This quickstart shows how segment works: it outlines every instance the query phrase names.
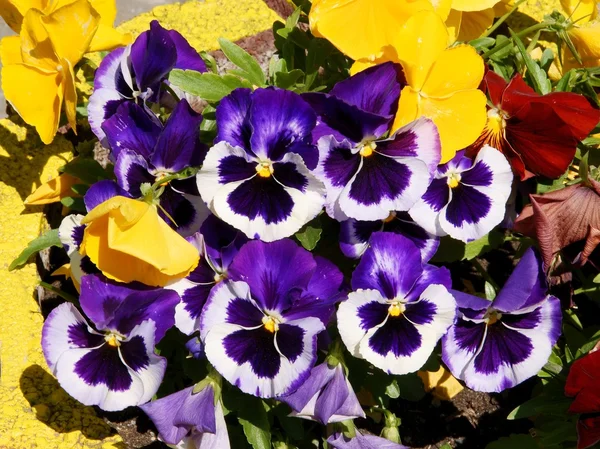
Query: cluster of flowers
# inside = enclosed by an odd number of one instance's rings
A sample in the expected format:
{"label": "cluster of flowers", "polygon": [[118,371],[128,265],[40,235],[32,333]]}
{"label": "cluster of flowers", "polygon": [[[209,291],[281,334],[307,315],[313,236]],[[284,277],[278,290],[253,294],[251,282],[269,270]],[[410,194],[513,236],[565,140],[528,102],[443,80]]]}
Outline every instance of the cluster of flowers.
{"label": "cluster of flowers", "polygon": [[[139,405],[153,420],[164,442],[206,448],[230,447],[221,398],[221,377],[249,395],[280,400],[292,407],[293,415],[326,424],[366,416],[350,383],[339,338],[349,354],[395,376],[415,372],[425,364],[441,340],[442,360],[453,375],[477,391],[500,392],[533,376],[545,365],[561,332],[561,301],[547,293],[546,271],[558,249],[538,235],[530,215],[544,212],[535,202],[518,219],[516,228],[539,239],[542,252],[529,248],[493,302],[453,289],[449,270],[430,263],[444,235],[466,243],[483,237],[499,225],[510,226],[515,214],[514,183],[539,175],[557,179],[570,167],[578,145],[600,121],[600,112],[581,95],[563,92],[538,94],[517,73],[508,82],[488,68],[473,46],[452,43],[474,31],[464,26],[476,13],[494,20],[494,1],[475,12],[461,2],[400,2],[389,18],[399,33],[356,40],[354,27],[340,27],[336,2],[314,1],[310,27],[356,61],[349,76],[327,92],[298,93],[274,87],[236,88],[216,105],[216,138],[207,146],[201,130],[203,115],[192,107],[191,97],[167,81],[173,69],[207,73],[206,63],[177,31],[165,29],[156,21],[132,43],[108,53],[97,69],[88,108],[91,130],[109,150],[115,178],[92,184],[83,197],[87,215],[67,215],[58,232],[69,257],[72,279],[80,293],[78,307],[68,301],[52,310],[43,327],[42,346],[48,365],[66,391],[81,402],[111,411]],[[210,364],[209,376],[197,384],[152,402],[165,375],[167,362],[154,348],[173,326],[188,337],[188,352]],[[299,246],[291,237],[322,213],[339,224],[339,247],[346,257],[355,260],[349,284],[336,264]],[[15,44],[28,45],[27,31],[37,26],[50,37],[53,69],[71,71],[83,50],[69,57],[51,29],[70,8],[87,8],[93,21],[100,20],[88,0],[80,0],[55,10],[27,12]],[[336,433],[327,440],[335,448],[401,447],[373,436],[357,433],[353,440]],[[44,141],[56,131],[58,116],[46,117],[42,128],[7,88],[7,98],[24,118],[37,126]],[[3,68],[4,83],[32,69],[25,60]],[[57,94],[71,122],[68,89],[61,84]],[[354,15],[366,14],[372,3],[356,1]],[[34,48],[49,45],[35,32]],[[57,79],[73,84],[61,71]]]}

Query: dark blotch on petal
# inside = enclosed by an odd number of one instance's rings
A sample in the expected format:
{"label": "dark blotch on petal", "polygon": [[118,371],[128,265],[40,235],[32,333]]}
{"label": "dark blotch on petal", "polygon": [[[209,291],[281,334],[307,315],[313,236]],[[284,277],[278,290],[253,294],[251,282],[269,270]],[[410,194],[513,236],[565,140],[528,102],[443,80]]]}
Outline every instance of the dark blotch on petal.
{"label": "dark blotch on petal", "polygon": [[397,357],[404,356],[409,356],[420,348],[422,339],[420,334],[414,325],[401,315],[397,317],[390,316],[387,322],[375,332],[369,340],[369,345],[372,350],[381,355],[385,356],[391,352]]}
{"label": "dark blotch on petal", "polygon": [[472,224],[477,222],[488,214],[491,208],[491,200],[486,195],[471,187],[461,183],[455,188],[452,191],[453,196],[446,210],[446,219],[455,226],[460,227],[465,223]]}
{"label": "dark blotch on petal", "polygon": [[487,335],[484,344],[480,353],[475,357],[474,364],[476,371],[488,374],[496,373],[500,365],[514,365],[527,359],[533,350],[533,346],[531,340],[520,332],[506,328],[500,321],[488,327]]}
{"label": "dark blotch on petal", "polygon": [[371,155],[373,156],[363,158],[363,165],[352,184],[349,192],[349,196],[359,203],[368,205],[377,204],[384,198],[394,199],[401,195],[407,187],[411,181],[412,173],[406,165],[387,157],[376,154]]}
{"label": "dark blotch on petal", "polygon": [[262,327],[255,330],[239,330],[234,332],[226,337],[223,342],[227,356],[240,365],[249,362],[254,373],[260,378],[274,378],[279,371],[281,362],[281,356],[277,351],[274,344],[274,334]]}
{"label": "dark blotch on petal", "polygon": [[357,313],[361,321],[361,327],[366,331],[379,325],[384,321],[388,314],[388,310],[389,306],[378,302],[370,302],[358,308]]}
{"label": "dark blotch on petal", "polygon": [[280,324],[276,337],[278,347],[281,352],[290,362],[294,363],[297,358],[301,355],[304,348],[303,339],[305,333],[304,329],[294,325],[284,324]]}
{"label": "dark blotch on petal", "polygon": [[96,347],[100,345],[104,342],[104,338],[100,335],[97,335],[89,333],[87,327],[86,323],[82,322],[78,322],[77,324],[73,324],[68,327],[68,336],[69,342],[78,347],[83,348],[89,348]]}
{"label": "dark blotch on petal", "polygon": [[291,197],[280,184],[275,181],[273,177],[265,178],[256,175],[255,177],[244,182],[229,194],[228,199],[228,203],[231,209],[237,214],[248,217],[252,221],[259,216],[263,218],[266,224],[278,223],[288,218],[294,206],[294,203]]}

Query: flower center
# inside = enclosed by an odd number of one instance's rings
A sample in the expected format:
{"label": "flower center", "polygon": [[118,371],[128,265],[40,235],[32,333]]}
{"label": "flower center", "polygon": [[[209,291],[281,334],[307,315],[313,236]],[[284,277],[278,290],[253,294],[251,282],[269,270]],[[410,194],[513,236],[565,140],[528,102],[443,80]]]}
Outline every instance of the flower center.
{"label": "flower center", "polygon": [[359,153],[362,157],[368,157],[372,155],[374,151],[377,146],[375,142],[370,142],[365,144],[360,148]]}
{"label": "flower center", "polygon": [[460,184],[461,178],[461,177],[460,173],[452,173],[447,176],[447,182],[448,186],[452,189],[456,188]]}
{"label": "flower center", "polygon": [[501,319],[503,314],[495,310],[490,310],[492,311],[487,312],[484,318],[485,323],[489,326],[495,323]]}
{"label": "flower center", "polygon": [[123,338],[114,333],[111,333],[105,336],[105,340],[108,345],[112,347],[118,347],[121,345],[121,341],[119,341]]}
{"label": "flower center", "polygon": [[[155,181],[158,182],[167,177],[169,174],[165,172],[159,172],[155,177]],[[160,186],[167,186],[168,184],[168,182],[163,182],[165,183],[161,183]]]}
{"label": "flower center", "polygon": [[400,302],[396,300],[391,302],[389,307],[388,310],[389,315],[393,317],[397,317],[401,315],[406,309],[405,305]]}
{"label": "flower center", "polygon": [[392,211],[388,216],[388,217],[383,220],[384,223],[388,223],[392,221],[396,216],[396,212],[394,211]]}
{"label": "flower center", "polygon": [[269,161],[262,161],[264,162],[259,162],[256,166],[256,171],[259,177],[268,178],[272,175],[274,171],[272,163]]}
{"label": "flower center", "polygon": [[278,331],[279,327],[279,321],[277,318],[270,316],[265,316],[262,318],[262,322],[266,330],[272,333],[274,333]]}
{"label": "flower center", "polygon": [[215,273],[214,278],[214,282],[217,283],[221,282],[222,280],[226,279],[226,274],[224,273]]}

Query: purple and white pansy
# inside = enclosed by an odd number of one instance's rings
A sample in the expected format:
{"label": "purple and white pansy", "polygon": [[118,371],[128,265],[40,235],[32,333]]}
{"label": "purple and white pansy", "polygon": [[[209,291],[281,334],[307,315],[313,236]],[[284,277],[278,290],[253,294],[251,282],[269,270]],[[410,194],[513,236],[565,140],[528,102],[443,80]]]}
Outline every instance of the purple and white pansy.
{"label": "purple and white pansy", "polygon": [[82,275],[98,272],[96,267],[87,256],[82,256],[79,251],[80,246],[83,238],[85,226],[80,223],[84,215],[76,214],[66,216],[62,221],[58,231],[59,238],[69,258],[70,264],[70,272],[76,286],[80,286]]}
{"label": "purple and white pansy", "polygon": [[540,255],[532,249],[528,249],[504,286],[492,302],[469,294],[453,291],[458,307],[458,320],[443,339],[443,360],[455,377],[461,379],[473,390],[488,392],[498,392],[514,386],[537,374],[546,363],[560,334],[562,317],[559,299],[547,294],[547,285]]}
{"label": "purple and white pansy", "polygon": [[174,30],[166,30],[155,20],[150,23],[150,30],[141,33],[132,45],[112,51],[104,58],[96,72],[94,83],[94,91],[89,100],[88,110],[90,126],[100,141],[105,142],[105,132],[102,127],[104,121],[111,117],[122,103],[142,101],[142,105],[149,101],[157,102],[161,86],[170,71],[175,68],[203,72],[207,70],[206,65],[198,53],[194,50],[180,33]]}
{"label": "purple and white pansy", "polygon": [[453,159],[438,168],[434,178],[423,196],[409,211],[413,220],[431,234],[439,236],[449,235],[454,238],[466,242],[481,238],[488,233],[504,219],[506,208],[506,203],[510,195],[513,177],[512,170],[505,156],[495,148],[485,145],[473,160],[465,156],[463,151],[459,151]]}
{"label": "purple and white pansy", "polygon": [[369,246],[352,275],[352,291],[340,305],[337,314],[338,329],[343,342],[353,356],[365,359],[377,367],[391,374],[405,374],[417,371],[427,360],[438,341],[455,321],[456,303],[448,289],[451,285],[450,273],[444,268],[439,268],[423,263],[419,250],[411,240],[399,234],[376,232],[371,237]]}
{"label": "purple and white pansy", "polygon": [[324,259],[316,258],[288,238],[277,242],[267,243],[252,240],[243,246],[229,267],[229,279],[218,284],[212,289],[201,316],[200,335],[205,344],[205,350],[208,360],[223,377],[243,391],[261,397],[274,397],[288,394],[296,390],[309,376],[316,359],[317,335],[324,330],[334,310],[334,305],[340,298],[343,276],[335,266]]}
{"label": "purple and white pansy", "polygon": [[384,438],[373,435],[364,435],[357,431],[355,436],[351,438],[346,437],[341,433],[334,434],[328,438],[327,443],[335,449],[408,449],[407,447],[393,442]]}
{"label": "purple and white pansy", "polygon": [[329,94],[309,93],[303,95],[317,113],[318,123],[312,136],[319,148],[319,159],[315,174],[325,185],[327,193],[326,206],[327,213],[336,220],[343,221],[352,218],[365,221],[385,220],[392,211],[406,211],[416,203],[424,193],[441,158],[441,147],[437,128],[430,119],[420,118],[388,136],[397,106],[401,88],[397,66],[391,62],[370,68],[336,84]]}
{"label": "purple and white pansy", "polygon": [[[105,121],[102,126],[111,149],[111,154],[115,161],[115,176],[120,187],[136,198],[143,196],[141,189],[144,183],[152,185],[162,179],[189,167],[199,167],[208,149],[199,140],[199,127],[203,116],[192,110],[186,100],[181,100],[177,105],[164,125],[144,108],[132,102],[122,103],[114,115]],[[160,198],[161,214],[164,220],[185,237],[195,233],[209,213],[197,190],[193,174],[189,179],[165,181],[163,193]]]}
{"label": "purple and white pansy", "polygon": [[311,134],[316,122],[315,114],[309,106],[299,95],[292,92],[273,88],[252,90],[248,89],[237,89],[221,101],[215,113],[218,131],[214,146],[210,149],[198,176],[198,189],[203,199],[219,218],[245,233],[250,238],[257,238],[268,242],[291,236],[321,211],[324,203],[324,187],[310,171],[316,164],[318,158]]}
{"label": "purple and white pansy", "polygon": [[45,321],[42,333],[42,348],[46,361],[62,387],[74,398],[87,405],[96,405],[107,411],[121,410],[127,407],[142,404],[150,400],[158,389],[166,368],[166,359],[154,354],[154,346],[174,323],[174,309],[179,300],[177,293],[163,289],[154,289],[138,284],[117,284],[97,275],[87,275],[82,278],[80,301],[81,307],[92,323],[93,328],[72,303],[64,303],[54,309]]}

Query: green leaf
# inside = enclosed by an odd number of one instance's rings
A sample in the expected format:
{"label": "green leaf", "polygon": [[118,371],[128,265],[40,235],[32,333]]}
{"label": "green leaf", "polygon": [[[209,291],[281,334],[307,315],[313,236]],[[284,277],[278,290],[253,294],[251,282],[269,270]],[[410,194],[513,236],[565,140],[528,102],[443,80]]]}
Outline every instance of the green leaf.
{"label": "green leaf", "polygon": [[95,160],[91,158],[87,158],[77,157],[58,170],[78,178],[86,184],[90,185],[105,179],[111,179],[111,173],[105,169]]}
{"label": "green leaf", "polygon": [[450,444],[446,443],[444,445],[439,448],[440,449],[452,449],[452,445],[451,447]]}
{"label": "green leaf", "polygon": [[533,437],[527,434],[514,434],[508,437],[501,438],[498,440],[487,445],[485,449],[516,449],[514,448],[523,449],[539,449],[538,445]]}
{"label": "green leaf", "polygon": [[400,388],[395,378],[389,385],[387,385],[385,392],[387,396],[393,399],[397,399],[400,395]]}
{"label": "green leaf", "polygon": [[551,83],[547,76],[546,72],[533,60],[527,51],[522,42],[519,38],[513,31],[509,29],[512,37],[524,61],[527,68],[527,76],[532,83],[535,91],[541,94],[547,94],[551,92]]}
{"label": "green leaf", "polygon": [[209,53],[205,51],[203,51],[199,53],[201,57],[205,63],[207,67],[212,73],[216,74],[218,73],[218,69],[216,59]]}
{"label": "green leaf", "polygon": [[317,245],[321,237],[322,229],[319,217],[316,218],[303,227],[300,231],[295,234],[296,239],[301,243],[303,247],[309,251],[312,251]]}
{"label": "green leaf", "polygon": [[74,211],[85,213],[87,212],[83,198],[82,198],[65,197],[60,200],[63,205],[73,210]]}
{"label": "green leaf", "polygon": [[284,89],[288,89],[292,87],[304,74],[301,70],[295,69],[289,72],[277,72],[275,75],[275,84],[276,86]]}
{"label": "green leaf", "polygon": [[265,85],[265,76],[258,62],[242,48],[230,41],[224,38],[219,38],[219,44],[223,52],[228,59],[241,69],[244,78],[251,82],[254,85],[261,87]]}
{"label": "green leaf", "polygon": [[238,413],[238,420],[242,426],[247,440],[254,449],[271,449],[271,436],[269,420],[262,400],[247,395],[243,395]]}
{"label": "green leaf", "polygon": [[21,267],[28,261],[29,257],[44,249],[54,246],[59,247],[63,247],[58,235],[58,229],[54,229],[48,231],[35,239],[29,242],[27,247],[19,254],[19,256],[12,261],[8,268],[8,272]]}
{"label": "green leaf", "polygon": [[478,38],[473,40],[469,42],[469,45],[473,46],[477,51],[486,50],[493,45],[496,41],[494,38],[488,37],[481,37],[483,38]]}
{"label": "green leaf", "polygon": [[485,291],[485,295],[488,300],[493,301],[495,298],[497,293],[494,287],[490,282],[486,281],[484,287]]}
{"label": "green leaf", "polygon": [[465,245],[465,251],[464,255],[463,260],[470,260],[488,252],[499,247],[504,241],[504,235],[500,232],[494,230],[485,236],[477,240],[470,242]]}
{"label": "green leaf", "polygon": [[400,389],[400,397],[407,400],[415,402],[418,401],[424,397],[426,393],[424,389],[423,381],[421,379],[416,373],[406,374],[407,375],[396,376],[396,380],[398,385]]}
{"label": "green leaf", "polygon": [[244,87],[253,87],[250,83],[230,74],[220,76],[213,73],[202,73],[190,70],[185,70],[173,69],[169,76],[169,81],[174,85],[191,94],[210,102],[217,102],[237,88]]}
{"label": "green leaf", "polygon": [[79,195],[84,196],[90,186],[86,184],[76,184],[71,187],[71,190],[75,193]]}

